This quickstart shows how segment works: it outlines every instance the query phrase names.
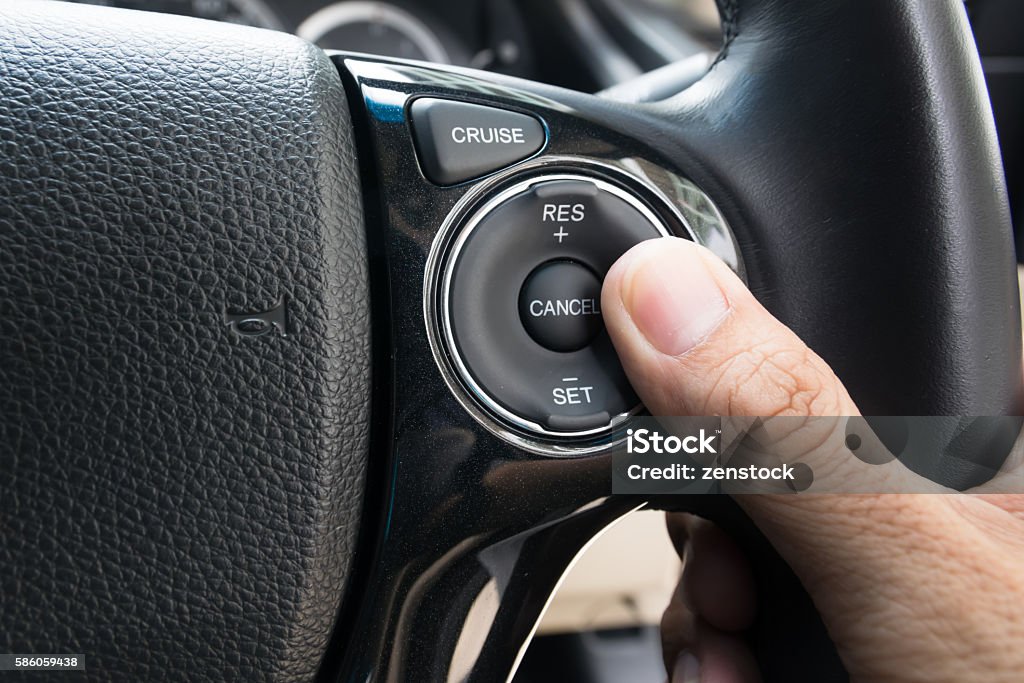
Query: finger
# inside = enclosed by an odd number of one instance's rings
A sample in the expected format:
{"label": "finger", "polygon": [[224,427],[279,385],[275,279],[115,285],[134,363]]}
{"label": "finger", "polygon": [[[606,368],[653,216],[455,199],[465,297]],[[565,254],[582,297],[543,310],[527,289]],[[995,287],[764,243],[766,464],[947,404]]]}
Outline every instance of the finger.
{"label": "finger", "polygon": [[660,627],[662,650],[666,671],[671,675],[676,660],[681,653],[695,650],[697,642],[697,631],[698,617],[695,612],[688,607],[681,595],[682,586],[680,582],[662,616]]}
{"label": "finger", "polygon": [[683,561],[683,574],[672,600],[680,602],[690,611],[694,612],[717,629],[725,631],[740,631],[751,627],[756,609],[756,591],[748,559],[733,539],[712,522],[688,513],[667,512],[666,525],[670,539]]}
{"label": "finger", "polygon": [[689,525],[690,545],[692,549],[684,566],[682,581],[682,597],[686,604],[704,620],[716,629],[725,632],[738,632],[749,628],[753,622],[757,604],[755,587],[748,559],[734,541],[716,525],[706,520],[690,516]]}
{"label": "finger", "polygon": [[857,415],[857,408],[833,372],[795,334],[771,316],[722,262],[695,243],[676,238],[647,241],[633,248],[614,265],[606,277],[602,301],[605,320],[622,362],[653,413],[661,415]]}
{"label": "finger", "polygon": [[[851,416],[859,415],[857,407],[828,365],[759,303],[734,273],[706,249],[684,239],[668,238],[643,242],[626,253],[607,273],[602,294],[602,310],[610,334],[630,381],[654,416],[728,416],[722,432],[747,431],[754,416],[771,418],[758,426],[757,445],[767,447],[778,462],[810,466],[816,491],[863,493],[898,492],[938,492],[946,490],[913,473],[890,455],[865,455],[870,452],[888,452],[869,430],[855,455],[847,446],[845,429]],[[757,487],[753,482],[733,484],[730,492],[785,491],[787,482],[771,482]],[[737,458],[766,455],[747,448]]]}
{"label": "finger", "polygon": [[705,622],[696,620],[693,630],[693,639],[685,648],[674,650],[670,657],[666,652],[667,668],[670,683],[758,683],[760,679],[758,667],[749,646],[741,636],[718,631]]}
{"label": "finger", "polygon": [[754,657],[742,636],[718,630],[686,607],[682,600],[674,599],[663,616],[661,628],[663,653],[666,669],[671,683],[689,683],[697,681],[704,683],[758,683],[760,678]]}
{"label": "finger", "polygon": [[760,683],[761,679],[757,665],[749,646],[738,636],[717,631],[705,623],[698,627],[699,638],[695,651],[683,651],[675,661],[670,678],[671,683]]}
{"label": "finger", "polygon": [[[985,634],[978,642],[1003,641],[992,615],[1010,618],[1006,603],[985,586],[1005,584],[1012,573],[998,562],[979,563],[977,557],[1013,557],[1002,546],[1009,542],[979,528],[991,529],[1004,522],[990,515],[993,507],[973,496],[880,495],[869,496],[803,495],[739,496],[739,502],[808,587],[838,643],[852,675],[877,678],[888,671],[885,664],[907,655],[899,652],[910,639],[923,663],[933,656],[946,663],[928,672],[941,672],[948,665],[936,643],[956,642],[958,632]],[[756,301],[741,281],[709,252],[685,240],[667,239],[638,244],[608,271],[603,291],[603,316],[633,386],[654,415],[792,416],[857,415],[856,405],[827,365]],[[842,646],[855,643],[860,634],[890,629],[902,635],[879,642],[874,656]],[[953,615],[929,622],[930,638],[914,638],[917,621],[903,618],[927,605],[928,614]],[[860,463],[868,471],[897,471],[898,461],[879,465]],[[971,594],[978,603],[967,610],[961,599]],[[925,490],[903,486],[875,490]]]}
{"label": "finger", "polygon": [[690,520],[694,515],[682,512],[666,512],[665,516],[667,532],[676,552],[681,559],[685,559],[689,537],[689,530]]}
{"label": "finger", "polygon": [[[791,416],[796,417],[858,415],[856,406],[830,367],[755,299],[736,275],[706,249],[686,240],[670,238],[644,242],[630,250],[608,271],[602,294],[603,313],[611,337],[633,385],[653,415]],[[888,525],[894,517],[885,501],[866,505],[850,497],[828,496],[823,502],[812,496],[742,496],[740,501],[761,525],[786,535],[788,529],[816,528],[819,509],[842,516],[847,506],[862,515],[866,509]],[[824,454],[823,465],[842,485],[859,477],[869,482],[869,490],[908,490],[902,476],[914,477],[898,461],[871,466],[852,457],[831,457],[843,447],[842,430],[825,420],[825,435],[811,434],[810,443]],[[877,472],[885,472],[898,483],[887,489]],[[797,446],[790,452],[798,455],[807,449]],[[787,520],[795,516],[791,523],[777,523],[783,514]],[[808,538],[796,538],[793,542],[808,543]],[[894,497],[892,505],[905,505]]]}

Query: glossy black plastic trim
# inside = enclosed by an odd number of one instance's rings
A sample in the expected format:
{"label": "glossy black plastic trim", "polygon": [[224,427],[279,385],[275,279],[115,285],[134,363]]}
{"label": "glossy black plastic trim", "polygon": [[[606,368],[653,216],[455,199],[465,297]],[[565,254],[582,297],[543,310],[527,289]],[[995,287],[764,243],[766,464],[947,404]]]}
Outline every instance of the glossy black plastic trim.
{"label": "glossy black plastic trim", "polygon": [[[387,462],[386,502],[374,545],[363,550],[372,563],[344,625],[352,640],[338,676],[345,681],[502,681],[510,677],[553,589],[581,548],[607,525],[642,504],[642,500],[610,496],[610,455],[580,442],[573,445],[563,440],[559,459],[521,442],[510,443],[497,435],[450,388],[432,350],[424,298],[430,256],[440,233],[503,187],[524,177],[571,172],[604,179],[636,195],[673,233],[701,240],[743,275],[739,251],[722,214],[706,194],[652,148],[590,120],[584,112],[528,90],[483,80],[468,71],[360,57],[335,55],[354,107],[364,109],[356,119],[368,201],[380,219],[368,228],[382,245],[383,256],[373,261],[375,283],[387,277],[389,301],[383,302],[392,341],[389,369],[395,380],[390,406],[374,406],[376,419],[389,420],[394,430],[376,430],[372,453],[377,465]],[[408,102],[419,95],[457,99],[537,114],[548,126],[549,142],[539,155],[473,183],[439,188],[421,175],[408,122]]]}

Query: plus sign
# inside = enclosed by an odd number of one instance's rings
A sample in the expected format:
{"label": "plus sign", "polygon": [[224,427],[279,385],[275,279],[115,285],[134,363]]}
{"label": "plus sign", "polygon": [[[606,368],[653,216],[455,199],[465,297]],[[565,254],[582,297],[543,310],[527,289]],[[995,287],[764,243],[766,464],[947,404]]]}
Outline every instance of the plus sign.
{"label": "plus sign", "polygon": [[553,236],[558,238],[559,244],[561,244],[564,238],[570,235],[564,230],[564,226],[559,226],[559,231],[553,234]]}

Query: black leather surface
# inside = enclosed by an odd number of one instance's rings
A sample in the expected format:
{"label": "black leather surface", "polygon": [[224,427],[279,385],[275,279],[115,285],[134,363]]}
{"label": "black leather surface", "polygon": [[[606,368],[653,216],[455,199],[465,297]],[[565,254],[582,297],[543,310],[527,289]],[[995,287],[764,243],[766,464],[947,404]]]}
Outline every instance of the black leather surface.
{"label": "black leather surface", "polygon": [[[342,598],[358,521],[367,447],[369,331],[364,236],[355,158],[344,95],[336,70],[319,50],[285,35],[185,19],[48,3],[4,4],[0,9],[0,530],[0,653],[82,653],[90,680],[300,680],[314,677]],[[284,296],[289,334],[241,337],[224,324],[224,314],[266,310]]]}
{"label": "black leather surface", "polygon": [[977,56],[962,3],[952,0],[838,0],[831,2],[779,0],[732,0],[723,3],[723,14],[731,17],[726,53],[701,84],[656,108],[678,126],[678,151],[712,195],[728,204],[729,218],[742,240],[752,286],[763,302],[831,363],[865,413],[873,414],[991,415],[1020,412],[1021,346],[1018,299],[1007,200],[993,121]]}

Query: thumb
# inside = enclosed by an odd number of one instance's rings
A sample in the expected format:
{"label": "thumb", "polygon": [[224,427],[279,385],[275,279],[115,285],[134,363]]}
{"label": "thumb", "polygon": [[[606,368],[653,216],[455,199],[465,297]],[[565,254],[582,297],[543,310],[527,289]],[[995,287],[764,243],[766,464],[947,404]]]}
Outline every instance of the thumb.
{"label": "thumb", "polygon": [[703,247],[678,237],[645,241],[627,252],[609,271],[603,287],[602,310],[610,334],[627,374],[652,415],[795,416],[833,416],[858,414],[857,408],[832,370],[793,333],[766,310],[728,267]]}
{"label": "thumb", "polygon": [[[832,369],[793,332],[771,315],[724,263],[703,247],[684,239],[666,238],[642,242],[622,256],[608,272],[603,286],[601,311],[629,380],[653,416],[717,416],[736,418],[723,424],[723,430],[749,428],[750,418],[825,418],[775,421],[761,433],[783,462],[798,461],[812,469],[816,490],[853,493],[934,492],[944,490],[905,467],[870,430],[865,430],[855,458],[845,443],[846,418],[860,416],[857,407]],[[741,502],[749,508],[769,503]]]}
{"label": "thumb", "polygon": [[[668,238],[644,242],[627,252],[609,271],[603,287],[601,311],[629,379],[653,416],[857,416],[857,407],[829,366],[760,304],[733,273],[710,252],[687,240]],[[897,650],[911,640],[919,623],[905,617],[926,604],[930,614],[964,615],[965,609],[955,601],[975,580],[970,572],[947,571],[951,548],[964,556],[963,567],[974,567],[969,558],[986,556],[988,541],[959,509],[986,507],[984,503],[952,496],[885,495],[782,495],[738,495],[738,501],[806,584],[854,677],[872,680],[896,679],[907,654]],[[942,638],[924,638],[919,661],[949,662],[929,642],[944,643],[956,638],[956,623],[943,624]],[[877,466],[860,463],[866,470],[896,472],[894,491],[908,490],[901,463],[892,462]],[[859,647],[870,634],[887,632],[895,622],[907,631],[906,637],[884,639],[867,648]],[[869,477],[869,491],[885,490]]]}
{"label": "thumb", "polygon": [[[840,457],[836,444],[842,442],[841,416],[859,415],[856,406],[830,367],[756,300],[739,278],[713,254],[692,242],[674,237],[642,242],[614,263],[603,284],[602,307],[605,323],[634,388],[653,416],[794,417],[837,417],[833,420],[817,420],[779,454],[815,464],[823,476],[815,482],[834,483],[865,491],[908,490],[901,463],[872,466],[851,457]],[[882,496],[869,515],[862,512],[856,496],[739,496],[738,501],[797,571],[817,558],[836,553],[836,547],[869,549],[876,541],[877,529],[893,527],[888,507],[900,505],[901,496]],[[828,523],[831,516],[874,522],[871,534],[845,522]]]}

